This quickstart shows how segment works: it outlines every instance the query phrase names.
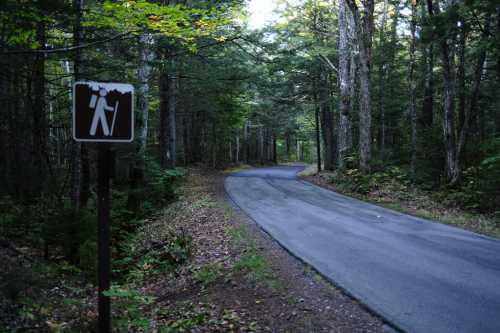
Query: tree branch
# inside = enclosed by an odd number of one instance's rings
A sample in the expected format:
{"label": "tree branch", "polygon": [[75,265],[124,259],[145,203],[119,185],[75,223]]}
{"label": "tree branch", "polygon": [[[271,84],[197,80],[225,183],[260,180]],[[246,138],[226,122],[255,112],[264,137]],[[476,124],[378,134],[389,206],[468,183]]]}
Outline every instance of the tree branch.
{"label": "tree branch", "polygon": [[52,49],[48,49],[26,50],[20,50],[1,52],[0,54],[4,55],[17,54],[44,54],[59,53],[70,52],[76,50],[85,48],[104,43],[114,40],[119,39],[135,32],[136,31],[129,31],[127,32],[118,34],[106,39],[101,40],[83,44],[79,45],[62,48]]}
{"label": "tree branch", "polygon": [[338,70],[330,60],[329,58],[321,54],[319,54],[319,58],[329,67],[332,69],[338,74],[339,72]]}

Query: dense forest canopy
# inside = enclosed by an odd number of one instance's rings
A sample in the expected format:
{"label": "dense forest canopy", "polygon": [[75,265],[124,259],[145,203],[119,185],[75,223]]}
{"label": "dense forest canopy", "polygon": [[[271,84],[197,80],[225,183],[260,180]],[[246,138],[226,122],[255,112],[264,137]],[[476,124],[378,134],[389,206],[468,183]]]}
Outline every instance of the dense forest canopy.
{"label": "dense forest canopy", "polygon": [[[2,164],[2,192],[16,196],[36,196],[49,190],[63,196],[71,192],[86,197],[91,181],[92,147],[71,142],[69,133],[70,85],[75,80],[133,82],[138,92],[136,112],[138,136],[136,156],[126,154],[140,170],[142,159],[152,154],[166,167],[201,161],[216,166],[238,161],[271,161],[292,158],[314,160],[317,154],[313,147],[320,143],[325,170],[344,170],[346,158],[356,159],[363,174],[397,164],[408,170],[414,181],[441,185],[463,183],[464,174],[485,177],[497,162],[499,124],[498,103],[495,98],[499,78],[498,41],[498,6],[495,2],[427,1],[323,1],[281,2],[276,11],[283,18],[259,32],[245,28],[245,3],[236,1],[143,1],[2,1],[2,99],[6,102],[2,118],[2,145],[7,156]],[[315,112],[320,121],[321,143],[315,140]],[[64,175],[69,169],[72,173],[68,184]]]}
{"label": "dense forest canopy", "polygon": [[133,145],[114,146],[115,183],[132,184],[128,197],[130,207],[140,205],[132,187],[147,180],[148,162],[169,169],[198,162],[216,168],[235,163],[272,163],[295,160],[316,161],[320,168],[361,177],[397,165],[415,185],[431,188],[451,187],[462,190],[463,200],[484,210],[494,210],[498,202],[500,150],[500,105],[497,98],[500,76],[500,8],[496,1],[322,1],[318,0],[280,1],[276,8],[277,22],[259,30],[249,29],[245,1],[83,1],[5,1],[1,3],[1,98],[4,106],[1,116],[0,145],[4,154],[1,164],[1,194],[10,200],[29,204],[40,198],[64,203],[76,210],[86,207],[94,192],[95,146],[71,140],[71,84],[79,80],[132,83],[136,88],[136,139]]}

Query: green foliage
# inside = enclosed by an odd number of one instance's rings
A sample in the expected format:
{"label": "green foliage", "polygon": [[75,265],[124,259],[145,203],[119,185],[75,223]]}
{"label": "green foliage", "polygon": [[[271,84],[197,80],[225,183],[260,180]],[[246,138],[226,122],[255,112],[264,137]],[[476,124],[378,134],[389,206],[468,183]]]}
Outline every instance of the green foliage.
{"label": "green foliage", "polygon": [[480,148],[484,155],[489,157],[483,159],[479,165],[470,167],[463,172],[461,187],[450,191],[448,196],[448,200],[457,206],[482,212],[500,212],[498,205],[500,198],[500,139],[496,138],[489,141],[482,145]]}
{"label": "green foliage", "polygon": [[[367,194],[380,188],[384,183],[392,182],[401,186],[408,186],[410,182],[409,179],[408,174],[398,166],[390,166],[381,171],[375,172],[371,174],[362,173],[358,168],[346,169],[344,173],[336,173],[330,177],[329,181],[334,184],[340,189],[348,192],[352,192],[360,194]],[[346,165],[351,166],[356,164],[354,156],[348,156],[346,159]]]}
{"label": "green foliage", "polygon": [[195,209],[209,208],[213,208],[217,206],[217,202],[213,200],[210,196],[203,194],[197,199],[197,200],[192,203],[192,207]]}
{"label": "green foliage", "polygon": [[210,284],[216,281],[220,277],[222,276],[223,272],[223,267],[222,263],[210,263],[203,266],[195,272],[194,276],[197,282],[201,284],[205,287]]}
{"label": "green foliage", "polygon": [[135,331],[144,332],[148,330],[151,324],[150,319],[145,314],[146,312],[144,308],[152,304],[155,298],[151,296],[147,296],[140,292],[132,289],[115,285],[110,288],[109,290],[104,292],[104,295],[111,297],[118,314],[118,317],[113,318],[113,327],[115,327],[121,331]]}
{"label": "green foliage", "polygon": [[183,168],[163,169],[156,161],[149,159],[147,165],[147,174],[148,184],[144,191],[145,198],[148,198],[149,200],[158,204],[173,201],[176,197],[175,186],[181,179],[187,175],[187,170]]}
{"label": "green foliage", "polygon": [[156,237],[154,242],[145,248],[141,246],[141,239],[146,236],[142,230],[122,241],[120,245],[120,258],[114,259],[114,271],[124,277],[128,280],[139,281],[145,277],[151,275],[168,272],[175,272],[177,268],[186,263],[191,256],[193,251],[192,236],[184,231],[176,231],[172,228],[162,225],[162,229]]}
{"label": "green foliage", "polygon": [[93,281],[95,285],[97,281],[97,245],[96,241],[91,239],[87,239],[81,246],[80,244],[79,253],[79,266],[87,281]]}
{"label": "green foliage", "polygon": [[230,22],[227,13],[230,9],[229,6],[225,6],[202,8],[194,8],[182,4],[170,5],[164,5],[144,0],[129,0],[111,1],[107,0],[100,7],[94,7],[94,11],[89,14],[85,25],[89,27],[104,29],[111,29],[119,31],[132,32],[140,34],[146,32],[157,33],[182,40],[191,51],[196,51],[196,46],[195,39],[205,37],[222,38],[215,35],[220,26],[228,25]]}
{"label": "green foliage", "polygon": [[234,266],[233,269],[237,272],[244,272],[248,278],[255,282],[268,284],[271,287],[275,288],[277,282],[268,261],[265,256],[259,253],[255,244],[251,243],[245,254],[244,254]]}

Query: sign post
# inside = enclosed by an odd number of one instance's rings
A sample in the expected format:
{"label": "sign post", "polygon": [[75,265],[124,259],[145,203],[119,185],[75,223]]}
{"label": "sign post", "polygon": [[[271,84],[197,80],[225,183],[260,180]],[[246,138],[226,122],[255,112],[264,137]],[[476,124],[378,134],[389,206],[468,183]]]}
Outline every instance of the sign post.
{"label": "sign post", "polygon": [[102,293],[110,289],[110,249],[109,245],[110,241],[109,210],[109,198],[110,152],[109,143],[98,143],[98,189],[97,193],[98,199],[98,316],[98,333],[107,333],[111,331],[110,314],[110,299]]}
{"label": "sign post", "polygon": [[111,159],[110,142],[132,142],[134,138],[133,87],[129,84],[88,82],[76,82],[73,87],[73,137],[75,141],[90,142],[96,142],[98,150],[98,189],[97,193],[98,225],[98,333],[111,333],[111,316],[110,299],[103,293],[110,289],[110,274],[111,270],[110,253],[110,194],[110,173]]}

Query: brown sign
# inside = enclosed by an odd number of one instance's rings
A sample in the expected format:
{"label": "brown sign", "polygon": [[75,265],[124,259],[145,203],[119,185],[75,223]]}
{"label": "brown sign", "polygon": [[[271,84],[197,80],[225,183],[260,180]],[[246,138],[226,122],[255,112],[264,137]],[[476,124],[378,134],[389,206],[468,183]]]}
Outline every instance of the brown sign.
{"label": "brown sign", "polygon": [[85,82],[76,82],[73,87],[73,136],[75,141],[98,142],[131,142],[134,138],[133,86],[129,84],[113,83]]}

